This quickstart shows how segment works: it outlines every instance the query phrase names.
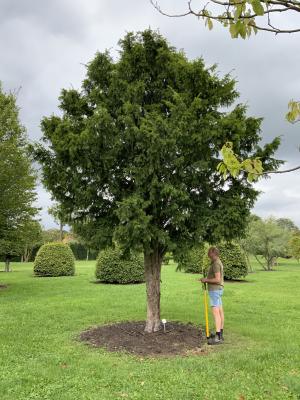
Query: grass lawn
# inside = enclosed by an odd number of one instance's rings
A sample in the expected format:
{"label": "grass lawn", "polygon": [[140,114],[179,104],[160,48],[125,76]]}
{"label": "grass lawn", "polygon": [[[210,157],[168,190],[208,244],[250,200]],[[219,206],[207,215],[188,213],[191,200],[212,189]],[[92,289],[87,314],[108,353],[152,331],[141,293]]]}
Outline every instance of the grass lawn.
{"label": "grass lawn", "polygon": [[[145,318],[145,285],[125,286],[103,285],[91,283],[94,278],[94,262],[76,262],[76,277],[48,278],[36,278],[32,276],[32,264],[13,264],[14,273],[0,273],[0,283],[7,284],[8,288],[0,291],[0,400],[80,400],[141,399],[190,400],[219,400],[300,399],[300,266],[296,262],[284,260],[280,264],[275,272],[258,271],[248,276],[248,283],[228,283],[225,288],[224,301],[226,315],[225,344],[203,355],[165,359],[144,359],[124,354],[108,353],[101,349],[93,349],[75,340],[76,336],[88,326],[126,320],[140,320]],[[177,272],[174,265],[163,267],[162,282],[162,318],[204,324],[203,299],[200,284],[196,282],[196,276]]]}

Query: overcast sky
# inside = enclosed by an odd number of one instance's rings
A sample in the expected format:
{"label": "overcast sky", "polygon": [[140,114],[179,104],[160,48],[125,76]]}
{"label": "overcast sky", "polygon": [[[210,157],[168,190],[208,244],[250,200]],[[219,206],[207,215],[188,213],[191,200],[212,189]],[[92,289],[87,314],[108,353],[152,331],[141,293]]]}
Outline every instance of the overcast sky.
{"label": "overcast sky", "polygon": [[[84,64],[91,60],[97,50],[111,49],[112,54],[117,55],[118,41],[126,32],[142,30],[146,28],[158,29],[176,47],[185,51],[189,58],[203,57],[207,65],[217,63],[220,74],[231,72],[238,82],[237,86],[241,94],[241,102],[246,102],[249,107],[249,113],[264,118],[262,135],[264,142],[278,135],[282,135],[282,145],[278,153],[278,157],[287,161],[285,167],[300,165],[300,154],[298,149],[300,142],[300,124],[292,125],[284,120],[289,99],[300,99],[300,34],[276,36],[269,33],[261,33],[247,41],[240,39],[232,40],[228,32],[221,27],[209,31],[203,26],[203,22],[191,17],[175,19],[162,16],[151,6],[149,0],[21,0],[0,0],[1,13],[0,18],[0,79],[5,90],[16,90],[21,87],[18,97],[18,104],[21,109],[21,120],[26,127],[30,138],[36,140],[41,136],[39,125],[42,117],[57,112],[58,98],[61,88],[79,88],[85,73]],[[299,206],[300,202],[300,171],[292,173],[274,176],[270,179],[261,181],[257,186],[262,192],[253,211],[261,216],[289,217],[300,226]],[[51,203],[50,196],[43,188],[39,188],[39,205],[44,208],[41,214],[43,225],[48,228],[55,226],[53,221],[46,211]],[[161,0],[160,4],[167,10],[178,12],[185,10],[186,0],[171,1]],[[284,23],[292,22],[285,17]]]}

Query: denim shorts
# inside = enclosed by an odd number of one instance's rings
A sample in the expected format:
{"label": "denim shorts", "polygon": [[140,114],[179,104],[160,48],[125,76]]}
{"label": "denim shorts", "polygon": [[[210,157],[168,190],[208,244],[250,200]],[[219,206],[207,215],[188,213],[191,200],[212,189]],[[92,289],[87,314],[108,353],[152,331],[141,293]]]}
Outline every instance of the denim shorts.
{"label": "denim shorts", "polygon": [[223,289],[220,289],[216,290],[209,290],[208,293],[209,293],[210,305],[213,307],[217,307],[222,306],[222,301]]}

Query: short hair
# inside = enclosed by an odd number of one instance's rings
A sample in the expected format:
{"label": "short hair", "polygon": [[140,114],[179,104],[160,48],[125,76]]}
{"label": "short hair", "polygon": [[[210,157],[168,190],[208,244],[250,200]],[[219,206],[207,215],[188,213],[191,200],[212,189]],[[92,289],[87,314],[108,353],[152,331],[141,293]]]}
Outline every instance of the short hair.
{"label": "short hair", "polygon": [[208,250],[208,254],[211,253],[216,254],[214,255],[219,256],[220,253],[218,248],[214,246],[210,247]]}

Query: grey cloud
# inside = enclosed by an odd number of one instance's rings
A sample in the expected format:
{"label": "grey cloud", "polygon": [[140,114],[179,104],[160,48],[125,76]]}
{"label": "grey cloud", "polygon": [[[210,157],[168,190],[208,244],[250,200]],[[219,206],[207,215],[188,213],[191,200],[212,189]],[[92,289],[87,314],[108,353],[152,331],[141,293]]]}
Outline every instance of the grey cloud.
{"label": "grey cloud", "polygon": [[262,191],[254,208],[254,212],[258,215],[265,218],[271,215],[277,218],[284,217],[291,218],[300,228],[300,215],[299,211],[300,199],[300,185],[299,172],[296,171],[291,173],[283,175],[273,175],[271,179],[263,180],[256,184],[257,189]]}

